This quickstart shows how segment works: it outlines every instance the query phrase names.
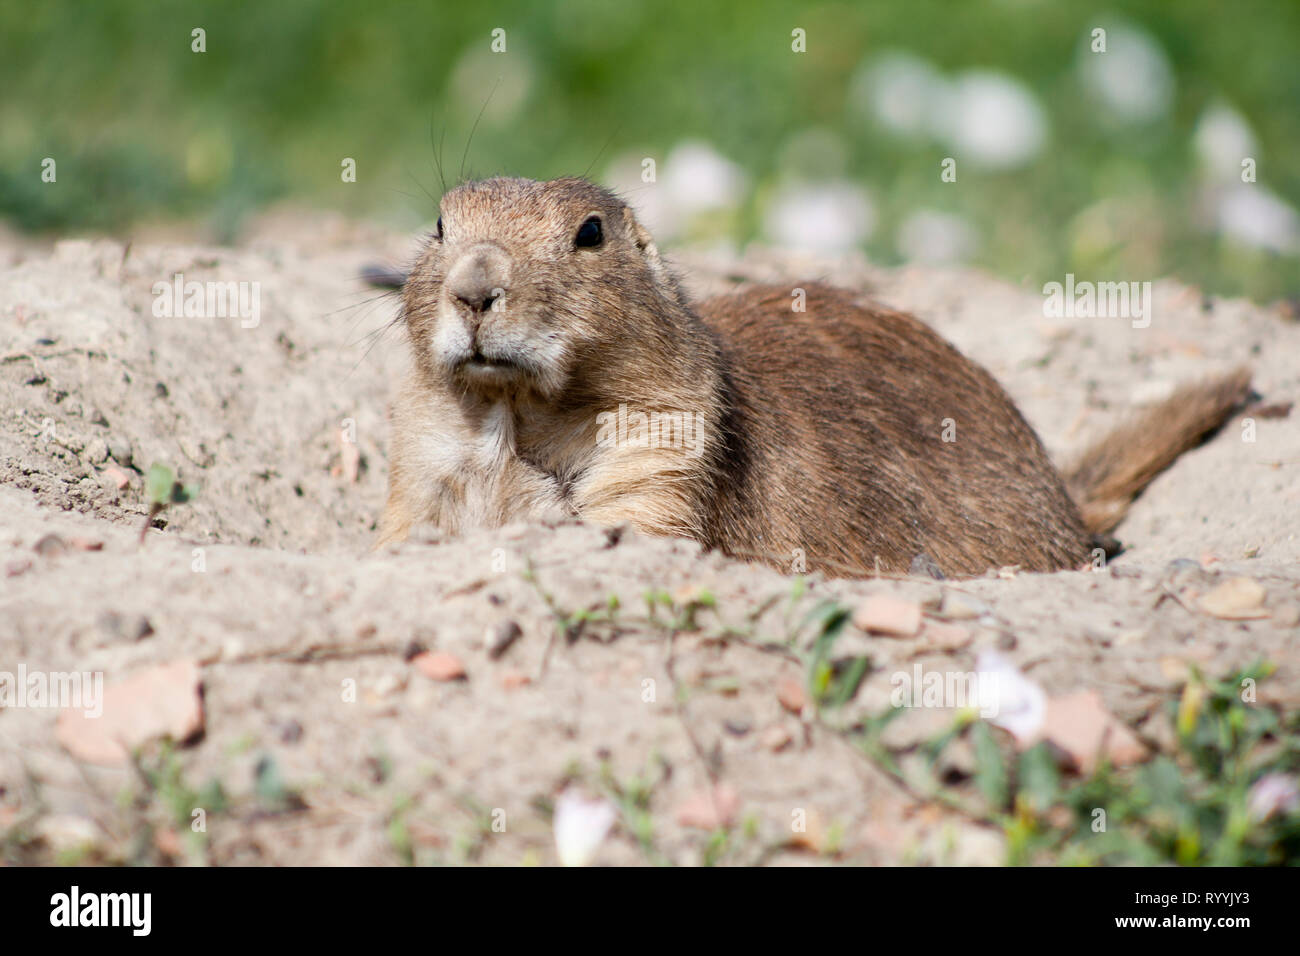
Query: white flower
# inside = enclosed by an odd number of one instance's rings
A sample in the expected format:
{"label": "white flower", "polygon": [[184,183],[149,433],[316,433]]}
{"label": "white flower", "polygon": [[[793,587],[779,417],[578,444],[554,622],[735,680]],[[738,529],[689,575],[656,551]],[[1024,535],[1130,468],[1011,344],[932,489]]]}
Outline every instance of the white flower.
{"label": "white flower", "polygon": [[899,227],[897,245],[900,254],[907,260],[932,264],[958,263],[968,259],[976,245],[975,232],[967,222],[959,216],[932,210],[922,209],[910,214]]}
{"label": "white flower", "polygon": [[889,52],[876,57],[854,76],[850,94],[857,107],[868,114],[879,124],[898,136],[909,138],[926,138],[932,130],[934,113],[948,86],[939,71],[927,61],[906,52]]}
{"label": "white flower", "polygon": [[1034,94],[1020,81],[1001,73],[980,70],[967,72],[957,77],[935,112],[935,135],[953,150],[960,166],[963,159],[988,168],[1010,168],[1025,164],[1037,155],[1046,139],[1047,121],[1043,110]]}
{"label": "white flower", "polygon": [[703,142],[688,141],[677,145],[656,167],[653,179],[645,180],[645,157],[626,155],[617,158],[606,171],[605,181],[633,207],[639,220],[661,242],[687,234],[696,219],[714,211],[730,209],[740,203],[748,187],[746,177],[740,167]]}
{"label": "white flower", "polygon": [[609,801],[598,798],[589,798],[574,788],[568,788],[558,798],[554,809],[553,826],[559,858],[563,866],[586,866],[591,862],[617,817],[617,811]]}
{"label": "white flower", "polygon": [[1046,714],[1047,696],[1040,686],[1023,675],[1008,658],[997,652],[987,651],[978,656],[976,667],[977,671],[976,694],[979,713],[992,723],[1009,731],[1022,743],[1034,740],[1042,727]]}
{"label": "white flower", "polygon": [[1252,785],[1247,796],[1247,805],[1250,816],[1257,821],[1264,822],[1276,815],[1282,815],[1300,809],[1300,790],[1294,777],[1279,773],[1270,773],[1262,777]]}
{"label": "white flower", "polygon": [[948,80],[928,62],[908,53],[892,52],[873,59],[855,75],[850,90],[850,101],[878,124],[899,137],[915,140],[935,139],[954,151],[954,156],[988,168],[1008,168],[1023,165],[1039,153],[1046,138],[1047,118],[1036,96],[1020,80],[993,70],[973,70]]}
{"label": "white flower", "polygon": [[1194,145],[1200,161],[1213,178],[1240,182],[1243,159],[1255,156],[1256,140],[1249,125],[1240,113],[1223,103],[1218,103],[1206,109],[1199,119],[1194,132]]}
{"label": "white flower", "polygon": [[604,171],[603,182],[632,207],[638,219],[657,240],[665,240],[679,233],[682,225],[678,214],[670,207],[669,198],[657,181],[646,181],[643,177],[645,170],[644,162],[646,157],[630,153],[617,156]]}
{"label": "white flower", "polygon": [[1123,123],[1140,123],[1155,120],[1167,113],[1172,102],[1175,84],[1173,71],[1164,52],[1156,40],[1144,31],[1128,24],[1107,28],[1107,51],[1094,53],[1086,42],[1080,49],[1078,59],[1079,72],[1085,86],[1111,117]]}
{"label": "white flower", "polygon": [[875,224],[875,210],[868,193],[860,186],[845,180],[817,184],[797,183],[785,185],[778,190],[767,211],[764,222],[764,232],[769,241],[782,247],[824,253],[835,253],[851,249],[870,236]]}
{"label": "white flower", "polygon": [[1218,199],[1216,213],[1217,225],[1224,235],[1244,245],[1266,249],[1285,254],[1300,253],[1300,216],[1292,206],[1260,185],[1240,183],[1223,191]]}
{"label": "white flower", "polygon": [[745,176],[741,168],[704,142],[688,141],[677,145],[667,157],[662,170],[661,180],[672,206],[685,215],[733,206],[740,201],[746,186]]}

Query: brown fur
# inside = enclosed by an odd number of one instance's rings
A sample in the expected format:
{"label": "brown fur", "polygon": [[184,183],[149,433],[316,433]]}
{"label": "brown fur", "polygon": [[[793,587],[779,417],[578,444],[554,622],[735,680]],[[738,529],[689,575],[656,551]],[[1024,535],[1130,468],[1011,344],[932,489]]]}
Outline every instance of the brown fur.
{"label": "brown fur", "polygon": [[1220,378],[1182,386],[1169,399],[1115,429],[1084,451],[1064,472],[1065,485],[1079,506],[1086,529],[1095,534],[1104,534],[1114,529],[1126,513],[1131,502],[1153,478],[1223,423],[1229,414],[1245,401],[1250,391],[1250,370],[1240,368]]}
{"label": "brown fur", "polygon": [[[992,377],[914,317],[861,303],[848,291],[806,283],[806,311],[793,311],[792,288],[758,287],[691,305],[657,255],[652,239],[621,200],[585,181],[495,179],[458,187],[443,198],[444,236],[432,239],[403,287],[404,313],[415,361],[393,408],[390,492],[378,543],[402,540],[416,524],[431,523],[449,532],[567,513],[607,526],[627,521],[645,533],[690,537],[736,556],[760,557],[782,568],[861,574],[904,571],[922,554],[948,574],[974,574],[1003,564],[1044,571],[1078,566],[1089,558],[1092,531],[1107,530],[1151,477],[1223,420],[1247,381],[1245,375],[1187,391],[1107,442],[1069,474],[1071,497],[1036,436]],[[700,427],[695,439],[670,448],[602,442],[604,414],[622,407],[634,412],[690,412]],[[600,218],[605,240],[595,249],[575,246],[578,229],[592,215]]]}

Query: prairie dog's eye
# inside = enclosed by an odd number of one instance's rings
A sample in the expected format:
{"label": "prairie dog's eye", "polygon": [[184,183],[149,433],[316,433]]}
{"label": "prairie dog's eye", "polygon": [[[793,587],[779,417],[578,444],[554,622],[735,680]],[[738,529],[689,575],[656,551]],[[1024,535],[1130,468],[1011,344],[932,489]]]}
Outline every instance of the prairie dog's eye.
{"label": "prairie dog's eye", "polygon": [[435,237],[440,241],[443,237],[443,218],[440,216],[437,221],[435,229]]}
{"label": "prairie dog's eye", "polygon": [[600,245],[603,240],[602,224],[599,217],[593,216],[587,219],[578,230],[575,240],[576,247],[592,247]]}

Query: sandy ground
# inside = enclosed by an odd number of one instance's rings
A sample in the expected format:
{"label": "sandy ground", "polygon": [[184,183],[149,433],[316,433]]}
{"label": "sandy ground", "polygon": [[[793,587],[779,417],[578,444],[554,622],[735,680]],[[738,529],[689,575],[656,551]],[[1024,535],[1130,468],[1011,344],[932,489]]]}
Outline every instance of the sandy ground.
{"label": "sandy ground", "polygon": [[[10,706],[0,710],[0,831],[18,860],[369,864],[421,862],[555,863],[549,808],[569,782],[626,794],[645,814],[627,811],[595,857],[598,863],[705,862],[1001,863],[1003,836],[917,795],[852,748],[834,726],[887,708],[891,673],[913,668],[969,671],[979,650],[998,647],[1053,695],[1090,688],[1153,748],[1169,736],[1163,712],[1190,661],[1215,676],[1263,657],[1279,665],[1261,700],[1291,710],[1299,704],[1300,415],[1234,421],[1156,480],[1116,533],[1129,549],[1103,570],[945,581],[806,581],[700,552],[691,542],[613,536],[582,525],[512,527],[453,541],[421,540],[379,555],[367,552],[386,486],[386,396],[404,361],[401,334],[371,337],[394,313],[353,277],[371,260],[401,261],[411,240],[320,216],[272,215],[237,249],[73,241],[47,246],[3,238],[0,264],[0,671],[99,671],[110,688],[160,662],[199,662],[205,731],[167,759],[180,776],[146,788],[133,768],[98,766],[73,757],[57,735],[57,709]],[[1122,319],[1045,319],[1040,292],[968,271],[878,270],[859,260],[806,260],[755,250],[741,258],[698,252],[676,258],[695,291],[717,290],[741,279],[828,278],[920,315],[996,375],[1058,458],[1181,381],[1247,362],[1266,403],[1300,399],[1300,327],[1279,309],[1213,298],[1171,282],[1156,282],[1154,322],[1143,330]],[[761,641],[787,639],[805,610],[828,596],[851,605],[880,590],[923,602],[930,622],[954,592],[982,603],[961,647],[936,642],[931,628],[901,640],[849,631],[836,649],[870,655],[871,669],[854,701],[828,721],[783,707],[778,688],[802,675],[800,636],[776,654]],[[187,279],[260,282],[261,324],[243,329],[238,318],[155,318],[152,285],[180,273]],[[142,548],[143,474],[156,461],[201,487],[196,500],[163,512]],[[1198,610],[1195,596],[1238,574],[1267,588],[1260,617],[1224,621]],[[183,783],[197,791],[214,778],[224,787],[226,810],[206,798],[176,797],[210,809],[205,839],[175,832],[162,808]],[[648,622],[643,594],[661,588],[682,604],[707,589],[717,600],[690,632]],[[900,751],[952,718],[951,712],[919,709],[889,727]],[[557,635],[556,614],[601,607],[618,595],[619,621]],[[454,655],[466,678],[434,681],[407,659],[421,649]],[[697,817],[710,791],[724,796],[703,806],[737,822],[723,850]],[[499,658],[489,648],[512,621],[523,633]],[[791,836],[802,814],[814,837]]]}

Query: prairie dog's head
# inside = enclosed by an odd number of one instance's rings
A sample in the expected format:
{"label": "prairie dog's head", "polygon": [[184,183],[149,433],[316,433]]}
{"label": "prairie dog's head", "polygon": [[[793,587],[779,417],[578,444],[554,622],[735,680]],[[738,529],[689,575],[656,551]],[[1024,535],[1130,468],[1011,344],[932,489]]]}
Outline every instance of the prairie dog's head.
{"label": "prairie dog's head", "polygon": [[404,310],[417,364],[464,390],[486,394],[532,391],[551,399],[562,391],[576,365],[595,348],[616,347],[630,336],[645,337],[647,310],[660,315],[681,296],[661,263],[651,237],[621,199],[583,179],[562,179],[546,182],[509,178],[497,178],[463,184],[442,196],[439,222],[403,288]]}

